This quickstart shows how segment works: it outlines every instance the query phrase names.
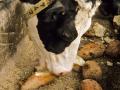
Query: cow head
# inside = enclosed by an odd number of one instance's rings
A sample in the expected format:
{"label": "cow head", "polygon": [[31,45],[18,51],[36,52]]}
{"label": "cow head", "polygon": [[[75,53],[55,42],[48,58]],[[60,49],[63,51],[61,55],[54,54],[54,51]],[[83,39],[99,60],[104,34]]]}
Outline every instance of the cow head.
{"label": "cow head", "polygon": [[[42,41],[46,49],[51,52],[58,54],[64,51],[66,47],[68,47],[71,43],[74,39],[75,40],[78,34],[75,27],[74,21],[76,13],[76,7],[77,5],[75,1],[73,0],[59,0],[61,1],[56,1],[50,6],[44,10],[42,12],[38,13],[37,18],[38,16],[38,24],[37,26],[40,38]],[[33,4],[36,3],[35,0],[20,0],[23,1],[33,3]]]}
{"label": "cow head", "polygon": [[[61,74],[59,73],[70,72],[72,69],[74,63],[75,63],[74,59],[75,60],[77,53],[78,48],[80,43],[80,37],[83,32],[84,34],[86,30],[87,31],[91,24],[91,19],[95,12],[97,7],[99,6],[97,1],[99,1],[100,0],[95,0],[95,2],[93,2],[93,0],[71,0],[59,0],[59,2],[55,2],[43,11],[38,14],[38,26],[37,26],[40,38],[44,45],[46,49],[47,50],[54,53],[50,53],[46,52],[48,54],[49,58],[49,59],[46,60],[48,70],[57,75]],[[78,23],[78,27],[75,26],[77,26]],[[80,8],[77,8],[78,7]],[[77,21],[77,24],[76,23]],[[79,27],[81,28],[78,28]]]}

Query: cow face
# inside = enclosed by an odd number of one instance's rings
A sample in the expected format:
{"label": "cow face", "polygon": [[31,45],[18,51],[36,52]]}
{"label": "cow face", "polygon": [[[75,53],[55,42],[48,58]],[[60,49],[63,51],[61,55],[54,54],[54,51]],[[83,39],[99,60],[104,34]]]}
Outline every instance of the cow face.
{"label": "cow face", "polygon": [[[76,7],[77,5],[75,1],[73,0],[60,0],[62,1],[57,1],[52,5],[48,7],[48,8],[43,11],[39,13],[38,12],[37,18],[38,16],[38,26],[37,26],[40,38],[42,41],[46,49],[51,52],[58,54],[63,52],[65,49],[65,48],[69,46],[73,40],[75,40],[78,34],[76,30],[74,21],[76,13]],[[29,2],[26,0],[20,0],[22,1]]]}
{"label": "cow face", "polygon": [[[40,38],[43,43],[45,47],[44,49],[43,47],[39,48],[39,50],[43,50],[46,48],[45,53],[44,51],[40,51],[44,54],[43,57],[46,56],[47,56],[46,60],[43,59],[45,58],[41,58],[41,62],[42,60],[48,65],[46,65],[49,71],[57,75],[59,75],[62,73],[71,71],[76,58],[77,52],[80,42],[80,37],[87,31],[91,24],[91,19],[96,10],[96,8],[99,6],[96,1],[95,3],[96,4],[92,6],[92,1],[76,0],[79,4],[72,0],[62,0],[58,3],[50,6],[43,11],[38,14],[38,26],[37,26],[39,33]],[[80,6],[80,10],[79,8],[77,13],[76,11],[76,6]],[[50,53],[46,52],[46,50],[47,50],[54,53]],[[37,40],[38,42],[38,38],[34,36],[35,34],[34,33],[33,37],[37,38],[36,42]],[[27,25],[31,26],[30,23]],[[86,6],[90,6],[89,8]],[[40,42],[39,46],[41,44]],[[95,0],[98,1],[100,0]],[[29,22],[31,22],[30,20]],[[76,30],[77,28],[77,32]],[[55,53],[57,54],[54,54]]]}
{"label": "cow face", "polygon": [[[61,1],[61,5],[62,7],[57,8],[57,4],[54,8],[54,6],[41,13],[38,14],[38,17],[40,21],[38,23],[38,28],[40,37],[43,42],[43,45],[44,43],[46,49],[51,52],[59,54],[60,53],[64,51],[66,47],[68,47],[71,43],[77,36],[77,32],[75,27],[74,20],[76,12],[75,13],[76,8],[75,7],[73,3],[72,5],[72,2],[68,0],[67,2],[67,0],[62,2]],[[60,5],[59,3],[58,7]],[[55,9],[50,9],[53,8]]]}

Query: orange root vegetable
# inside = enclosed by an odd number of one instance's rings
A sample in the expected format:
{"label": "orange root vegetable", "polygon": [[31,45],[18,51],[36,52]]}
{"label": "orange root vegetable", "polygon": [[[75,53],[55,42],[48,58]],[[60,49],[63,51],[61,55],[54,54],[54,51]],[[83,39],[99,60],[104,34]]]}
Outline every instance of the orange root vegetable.
{"label": "orange root vegetable", "polygon": [[29,78],[28,79],[24,84],[21,89],[22,90],[31,90],[36,89],[43,85],[47,84],[54,79],[55,79],[55,76],[52,74],[48,72],[38,72],[36,73]]}

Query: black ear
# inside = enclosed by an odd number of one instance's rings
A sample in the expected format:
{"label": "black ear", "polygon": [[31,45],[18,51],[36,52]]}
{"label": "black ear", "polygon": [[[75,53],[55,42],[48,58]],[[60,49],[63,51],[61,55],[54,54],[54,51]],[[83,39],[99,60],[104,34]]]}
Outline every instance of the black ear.
{"label": "black ear", "polygon": [[41,0],[19,0],[22,2],[28,3],[35,4]]}

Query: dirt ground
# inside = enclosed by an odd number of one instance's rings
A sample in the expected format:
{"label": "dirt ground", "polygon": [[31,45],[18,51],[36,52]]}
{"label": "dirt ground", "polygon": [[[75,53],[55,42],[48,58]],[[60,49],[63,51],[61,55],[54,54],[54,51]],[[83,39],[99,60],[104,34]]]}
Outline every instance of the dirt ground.
{"label": "dirt ground", "polygon": [[41,87],[39,87],[41,88],[37,90],[79,90],[79,85],[80,87],[79,83],[80,85],[80,78],[81,80],[79,73],[75,72],[72,72],[67,75],[57,78],[56,79],[56,80],[52,82],[48,85]]}
{"label": "dirt ground", "polygon": [[[81,74],[82,74],[81,69],[80,72],[78,72],[74,71],[70,73],[67,75],[57,78],[55,78],[57,79],[47,85],[41,87],[37,90],[81,90],[80,87],[81,80],[83,80],[83,78]],[[95,61],[99,62],[99,64],[103,67],[102,70],[104,70],[103,73],[104,71],[102,79],[103,80],[97,81],[100,82],[100,83],[103,88],[103,90],[109,90],[111,89],[107,89],[107,78],[109,74],[108,75],[108,71],[111,69],[108,70],[109,67],[106,65],[106,61],[109,59],[106,58],[98,58],[93,61]]]}

